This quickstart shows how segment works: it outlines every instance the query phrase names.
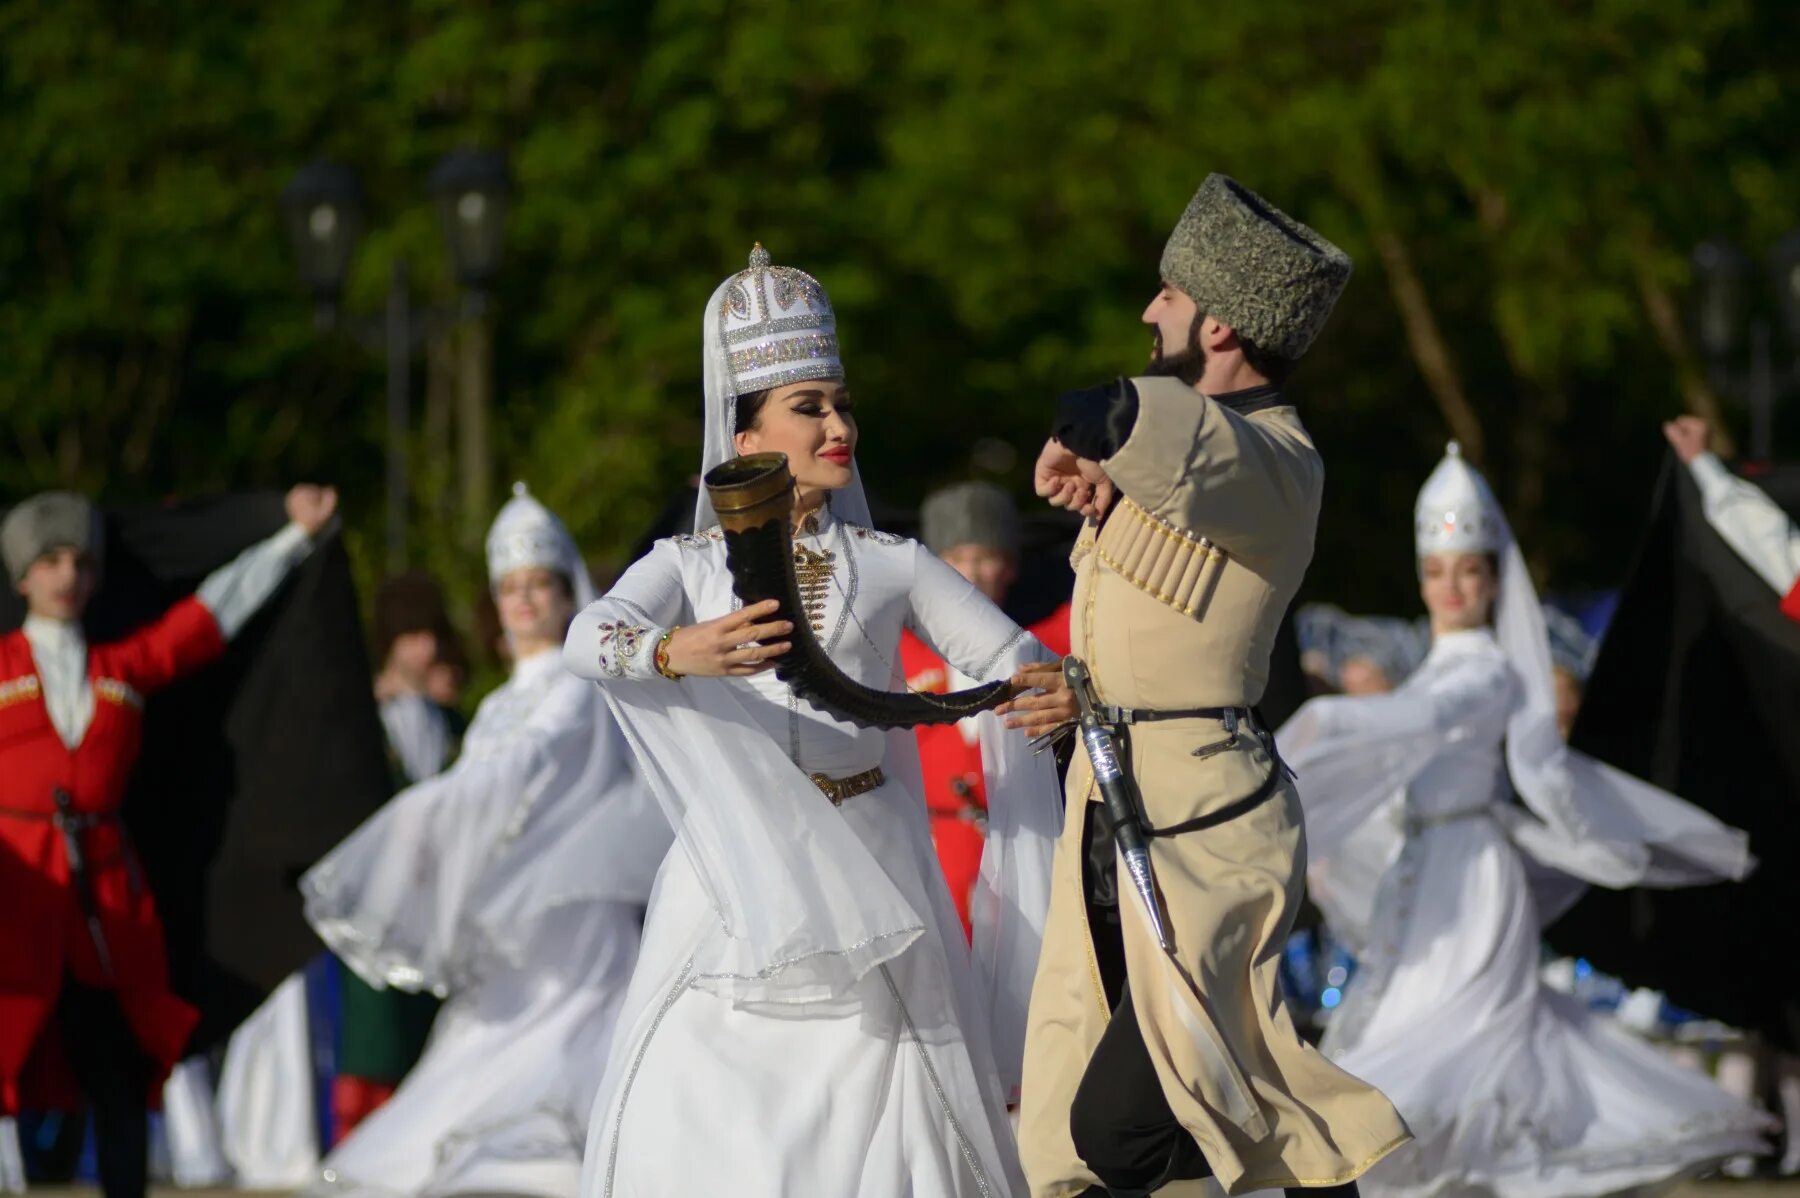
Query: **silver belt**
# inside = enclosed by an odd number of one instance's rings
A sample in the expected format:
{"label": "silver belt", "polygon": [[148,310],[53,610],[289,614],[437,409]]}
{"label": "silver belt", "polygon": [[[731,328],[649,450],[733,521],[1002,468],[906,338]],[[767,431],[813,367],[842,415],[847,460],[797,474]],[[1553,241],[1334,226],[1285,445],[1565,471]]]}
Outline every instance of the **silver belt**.
{"label": "silver belt", "polygon": [[1437,814],[1420,816],[1408,814],[1405,818],[1404,825],[1408,835],[1414,835],[1433,828],[1467,819],[1490,816],[1497,806],[1490,801],[1475,806]]}

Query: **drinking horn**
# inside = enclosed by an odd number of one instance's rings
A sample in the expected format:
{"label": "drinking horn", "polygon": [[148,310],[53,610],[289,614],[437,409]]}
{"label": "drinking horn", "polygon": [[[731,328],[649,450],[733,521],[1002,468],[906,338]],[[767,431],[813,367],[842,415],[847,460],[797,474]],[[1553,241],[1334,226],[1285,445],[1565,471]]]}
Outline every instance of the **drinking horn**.
{"label": "drinking horn", "polygon": [[735,593],[746,606],[770,599],[778,600],[779,609],[768,618],[792,622],[791,647],[778,661],[775,674],[799,695],[820,708],[861,727],[887,728],[949,723],[1000,704],[1018,693],[1009,682],[998,681],[945,695],[878,690],[854,681],[833,663],[815,636],[803,605],[796,578],[792,525],[795,490],[785,454],[761,453],[734,458],[710,470],[703,479],[720,522]]}

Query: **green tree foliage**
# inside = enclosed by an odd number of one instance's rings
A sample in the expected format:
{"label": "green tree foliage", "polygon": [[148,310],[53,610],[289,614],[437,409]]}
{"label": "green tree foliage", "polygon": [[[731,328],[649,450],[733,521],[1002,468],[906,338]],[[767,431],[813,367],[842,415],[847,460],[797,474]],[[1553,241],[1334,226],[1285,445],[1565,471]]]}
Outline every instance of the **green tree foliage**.
{"label": "green tree foliage", "polygon": [[[381,534],[382,392],[379,357],[315,330],[281,231],[275,197],[300,162],[331,156],[360,172],[371,221],[345,299],[351,311],[377,310],[395,257],[408,261],[424,302],[455,300],[423,180],[441,153],[468,144],[504,150],[515,175],[506,272],[496,303],[495,483],[519,477],[564,514],[597,564],[616,563],[698,461],[700,307],[757,238],[831,289],[865,425],[864,472],[894,502],[968,473],[979,437],[1014,444],[1020,493],[1055,393],[1137,367],[1149,342],[1138,322],[1164,234],[1205,172],[1227,170],[1343,243],[1359,260],[1350,291],[1294,387],[1327,456],[1331,495],[1310,590],[1359,607],[1408,605],[1412,493],[1452,432],[1489,468],[1547,582],[1603,585],[1622,571],[1660,452],[1657,419],[1718,404],[1682,334],[1688,246],[1722,234],[1758,253],[1800,219],[1798,50],[1790,8],[1776,0],[1370,0],[1199,7],[1055,0],[818,6],[771,0],[626,3],[293,0],[289,5],[12,0],[0,21],[0,407],[7,497],[72,484],[121,500],[330,477],[346,487],[354,541],[372,573]],[[480,588],[480,562],[457,536],[444,391],[457,369],[445,335],[433,339],[418,390],[413,543],[465,599]]]}

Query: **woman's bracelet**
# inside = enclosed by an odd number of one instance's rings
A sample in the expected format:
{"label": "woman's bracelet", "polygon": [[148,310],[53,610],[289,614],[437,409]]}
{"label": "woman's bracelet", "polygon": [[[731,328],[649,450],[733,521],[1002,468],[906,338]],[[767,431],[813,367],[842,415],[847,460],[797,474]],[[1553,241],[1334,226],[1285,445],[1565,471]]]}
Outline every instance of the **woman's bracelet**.
{"label": "woman's bracelet", "polygon": [[659,638],[653,654],[653,665],[659,675],[671,680],[679,680],[683,675],[673,670],[670,664],[670,654],[669,647],[671,639],[681,626],[677,625],[669,628]]}

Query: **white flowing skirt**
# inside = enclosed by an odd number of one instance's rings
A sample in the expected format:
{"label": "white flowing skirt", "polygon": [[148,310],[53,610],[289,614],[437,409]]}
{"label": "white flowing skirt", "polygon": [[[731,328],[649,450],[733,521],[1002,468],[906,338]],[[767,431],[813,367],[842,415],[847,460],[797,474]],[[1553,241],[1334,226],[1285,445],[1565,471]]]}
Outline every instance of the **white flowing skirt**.
{"label": "white flowing skirt", "polygon": [[722,929],[686,854],[670,853],[652,896],[643,954],[590,1129],[583,1198],[667,1198],[671,1195],[730,1194],[737,1198],[785,1198],[792,1195],[898,1198],[971,1198],[1024,1193],[1016,1146],[981,1028],[970,1026],[965,941],[931,850],[922,816],[911,820],[887,806],[904,795],[893,784],[847,802],[842,811],[917,910],[929,912],[925,934],[894,959],[869,971],[850,992],[828,1003],[743,1005],[694,984]]}
{"label": "white flowing skirt", "polygon": [[516,966],[504,966],[470,990],[452,997],[439,1014],[424,1054],[395,1094],[325,1158],[319,1190],[330,1193],[365,1192],[374,1195],[524,1194],[571,1198],[578,1192],[585,1126],[640,944],[640,908],[625,903],[585,903],[547,915]]}
{"label": "white flowing skirt", "polygon": [[1327,1033],[1324,1048],[1343,1068],[1380,1088],[1406,1119],[1417,1139],[1378,1164],[1359,1183],[1367,1196],[1496,1195],[1502,1198],[1567,1198],[1614,1193],[1693,1173],[1736,1153],[1762,1151],[1763,1118],[1703,1075],[1682,1067],[1569,998],[1539,985],[1539,924],[1519,854],[1495,822],[1480,816],[1441,824],[1412,836],[1381,884],[1365,957]]}

